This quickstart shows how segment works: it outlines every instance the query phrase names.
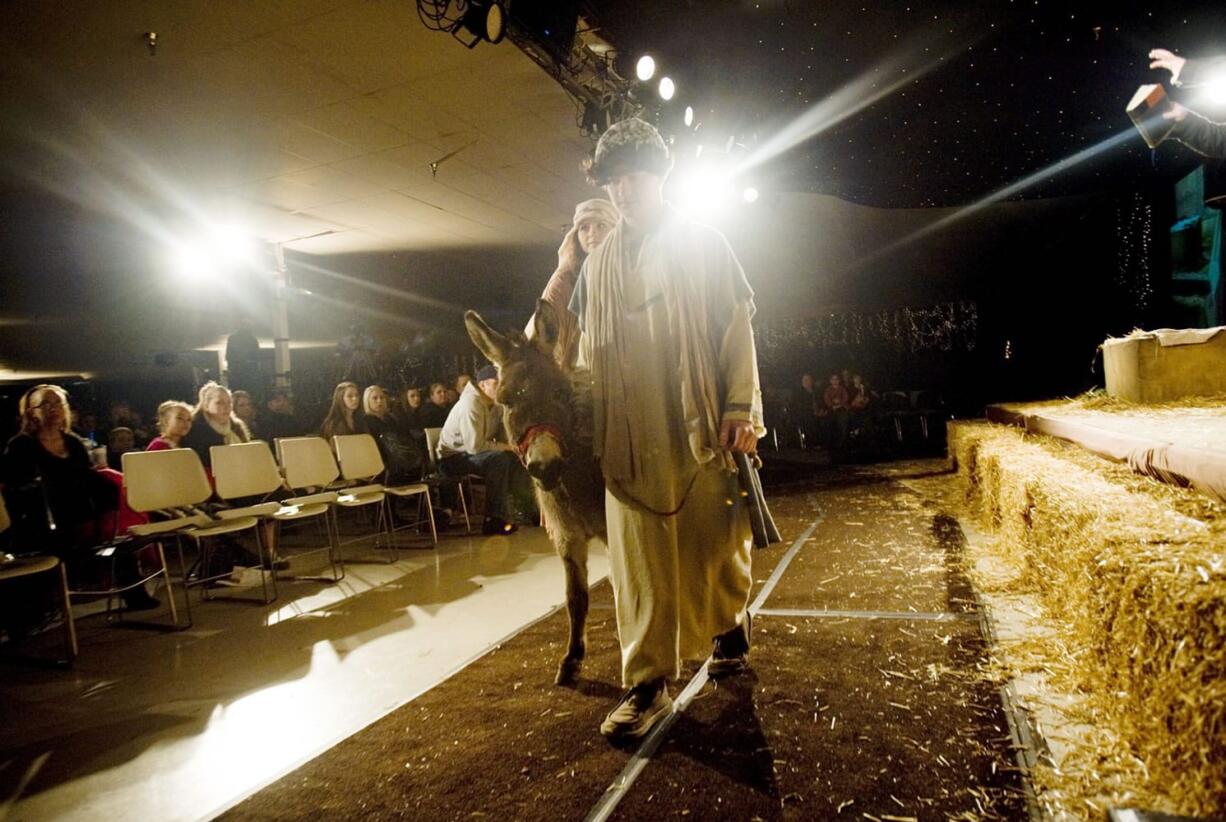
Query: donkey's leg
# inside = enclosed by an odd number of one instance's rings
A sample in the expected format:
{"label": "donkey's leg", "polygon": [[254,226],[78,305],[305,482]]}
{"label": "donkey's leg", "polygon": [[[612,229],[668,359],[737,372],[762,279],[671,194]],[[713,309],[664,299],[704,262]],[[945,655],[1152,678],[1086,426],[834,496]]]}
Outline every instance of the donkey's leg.
{"label": "donkey's leg", "polygon": [[589,603],[587,564],[588,550],[587,540],[582,535],[568,539],[558,550],[565,569],[567,606],[569,621],[569,640],[567,652],[559,666],[555,681],[559,685],[572,685],[581,669],[586,650],[586,621]]}

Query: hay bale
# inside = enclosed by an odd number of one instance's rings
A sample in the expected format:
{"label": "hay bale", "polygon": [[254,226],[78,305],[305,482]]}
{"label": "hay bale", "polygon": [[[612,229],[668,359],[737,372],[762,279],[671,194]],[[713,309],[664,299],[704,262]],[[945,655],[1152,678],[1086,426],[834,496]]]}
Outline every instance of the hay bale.
{"label": "hay bale", "polygon": [[1035,594],[1062,636],[1073,677],[1096,715],[1125,746],[1117,755],[1136,758],[1146,779],[1143,791],[1174,812],[1216,816],[1226,812],[1226,520],[1220,509],[1197,499],[1176,499],[1191,492],[1123,478],[1112,464],[1082,455],[1057,442],[1002,425],[951,423],[949,441],[968,505],[998,538],[993,550],[1016,571],[1016,591]]}

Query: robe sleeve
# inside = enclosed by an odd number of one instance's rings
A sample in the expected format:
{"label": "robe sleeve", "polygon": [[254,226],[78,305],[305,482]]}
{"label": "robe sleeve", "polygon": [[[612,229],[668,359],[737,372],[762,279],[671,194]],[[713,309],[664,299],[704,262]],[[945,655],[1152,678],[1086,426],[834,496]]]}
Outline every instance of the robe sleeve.
{"label": "robe sleeve", "polygon": [[1217,56],[1207,58],[1187,60],[1179,74],[1179,79],[1173,84],[1182,88],[1191,88],[1201,86],[1214,81],[1221,72],[1226,69],[1226,56]]}
{"label": "robe sleeve", "polygon": [[1226,158],[1226,123],[1215,123],[1193,111],[1189,111],[1183,121],[1176,124],[1171,136],[1196,152],[1206,157],[1215,158]]}
{"label": "robe sleeve", "polygon": [[751,321],[754,313],[753,292],[735,255],[723,237],[719,236],[718,248],[714,249],[719,259],[709,261],[713,270],[718,272],[716,301],[719,305],[715,313],[719,315],[719,324],[724,329],[718,344],[718,366],[722,394],[721,420],[736,420],[752,422],[758,438],[765,435],[760,384],[752,325]]}

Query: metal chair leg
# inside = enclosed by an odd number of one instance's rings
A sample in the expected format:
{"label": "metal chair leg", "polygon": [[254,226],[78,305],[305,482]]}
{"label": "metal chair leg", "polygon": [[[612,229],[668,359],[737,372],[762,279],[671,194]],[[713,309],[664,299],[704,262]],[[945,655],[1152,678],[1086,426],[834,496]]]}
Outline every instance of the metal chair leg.
{"label": "metal chair leg", "polygon": [[69,653],[67,662],[70,666],[77,656],[79,651],[75,623],[73,617],[65,565],[61,560],[58,564],[60,583],[60,594],[64,625],[66,645]]}

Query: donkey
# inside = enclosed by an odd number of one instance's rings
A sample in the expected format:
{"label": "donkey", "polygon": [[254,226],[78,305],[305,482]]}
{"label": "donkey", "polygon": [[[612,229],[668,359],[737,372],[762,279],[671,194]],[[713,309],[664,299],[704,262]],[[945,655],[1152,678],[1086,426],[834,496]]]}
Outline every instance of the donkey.
{"label": "donkey", "polygon": [[581,668],[586,649],[585,623],[588,611],[587,545],[592,538],[606,539],[603,478],[592,452],[588,388],[572,379],[555,361],[553,352],[558,338],[558,319],[552,304],[538,299],[532,341],[516,330],[503,335],[493,331],[474,310],[465,313],[465,325],[474,345],[500,369],[497,402],[503,406],[506,432],[534,482],[537,501],[544,515],[547,533],[564,565],[570,642],[556,674],[555,685],[573,685]]}

